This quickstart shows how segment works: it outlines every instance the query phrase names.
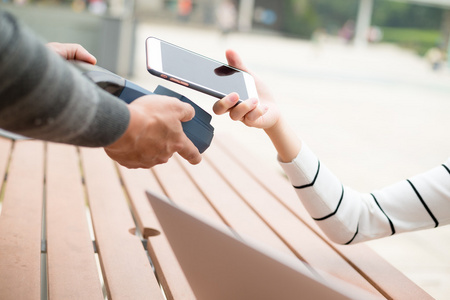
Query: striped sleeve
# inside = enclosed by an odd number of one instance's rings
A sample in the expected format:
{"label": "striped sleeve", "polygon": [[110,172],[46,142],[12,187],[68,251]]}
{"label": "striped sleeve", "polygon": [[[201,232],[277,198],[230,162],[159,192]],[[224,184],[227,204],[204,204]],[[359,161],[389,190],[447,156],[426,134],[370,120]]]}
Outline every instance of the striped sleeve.
{"label": "striped sleeve", "polygon": [[436,227],[450,223],[450,159],[444,164],[426,172],[370,193],[361,193],[349,187],[343,185],[333,173],[321,163],[307,145],[303,144],[302,149],[296,159],[289,163],[280,163],[290,180],[303,204],[311,216],[330,239],[337,243],[348,244],[384,237],[398,233]]}

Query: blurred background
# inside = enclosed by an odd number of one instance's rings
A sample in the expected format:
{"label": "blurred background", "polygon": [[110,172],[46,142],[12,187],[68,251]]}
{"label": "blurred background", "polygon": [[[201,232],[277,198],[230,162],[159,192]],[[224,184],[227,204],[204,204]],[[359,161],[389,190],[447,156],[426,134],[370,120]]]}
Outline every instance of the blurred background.
{"label": "blurred background", "polygon": [[[154,36],[220,61],[225,61],[224,51],[229,48],[237,50],[248,67],[269,85],[282,111],[299,136],[313,149],[320,158],[345,184],[363,192],[369,192],[425,171],[446,161],[450,155],[450,141],[448,132],[450,127],[450,75],[449,70],[450,0],[283,0],[277,1],[259,0],[0,0],[0,8],[11,11],[46,41],[71,42],[80,43],[98,58],[98,64],[151,90],[160,84],[184,94],[212,114],[213,98],[150,75],[146,70],[145,53],[145,38]],[[437,299],[450,299],[450,227],[444,226],[436,229],[398,235],[366,243]],[[231,134],[256,156],[272,167],[281,171],[276,161],[276,153],[263,132],[232,121],[226,116],[214,116],[212,121],[216,134],[224,133]]]}
{"label": "blurred background", "polygon": [[[73,41],[79,42],[99,57],[100,61],[121,73],[132,74],[134,38],[137,24],[152,22],[207,28],[219,28],[225,34],[232,32],[274,33],[289,37],[318,42],[325,37],[341,38],[348,43],[364,44],[371,43],[391,43],[410,49],[419,55],[427,57],[436,69],[446,64],[450,32],[450,0],[401,0],[397,1],[385,0],[285,0],[281,1],[259,0],[86,0],[0,0],[1,5],[15,13],[48,40]],[[117,62],[126,51],[131,62]],[[120,46],[118,50],[113,52],[109,46]]]}

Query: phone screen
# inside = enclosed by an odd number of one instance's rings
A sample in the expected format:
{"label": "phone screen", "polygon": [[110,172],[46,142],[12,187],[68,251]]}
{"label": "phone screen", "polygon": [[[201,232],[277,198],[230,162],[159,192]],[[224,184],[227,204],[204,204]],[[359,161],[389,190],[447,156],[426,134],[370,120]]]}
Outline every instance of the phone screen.
{"label": "phone screen", "polygon": [[[156,70],[162,74],[187,82],[191,88],[197,89],[206,92],[212,92],[211,94],[217,97],[222,97],[232,92],[237,92],[242,100],[257,96],[253,80],[250,74],[231,67],[227,65],[166,42],[159,40],[159,50],[148,49],[156,44],[147,43],[147,56],[150,53],[157,53],[152,55],[160,56],[160,63]],[[152,67],[149,62],[149,72]]]}

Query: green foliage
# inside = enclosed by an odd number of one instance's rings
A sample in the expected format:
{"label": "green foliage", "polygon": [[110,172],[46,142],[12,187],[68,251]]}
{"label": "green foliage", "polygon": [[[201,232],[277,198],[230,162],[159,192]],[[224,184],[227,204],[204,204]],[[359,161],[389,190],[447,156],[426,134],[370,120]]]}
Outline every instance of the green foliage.
{"label": "green foliage", "polygon": [[381,0],[375,0],[374,5],[372,23],[379,26],[388,27],[414,28],[429,29],[436,29],[440,28],[443,13],[443,9],[416,4],[401,2]]}
{"label": "green foliage", "polygon": [[282,28],[285,33],[305,38],[309,38],[314,30],[319,26],[319,17],[316,11],[311,4],[309,0],[286,0],[285,4],[284,17]]}
{"label": "green foliage", "polygon": [[322,28],[331,33],[336,33],[348,19],[356,19],[357,11],[359,0],[285,0],[284,25],[284,32],[302,37],[310,37],[317,28]]}
{"label": "green foliage", "polygon": [[[315,29],[320,28],[326,29],[329,33],[334,34],[349,20],[356,20],[360,0],[285,0],[284,5],[285,9],[284,13],[283,28],[285,32],[303,37],[309,37]],[[415,28],[436,30],[440,28],[443,13],[443,9],[404,2],[400,2],[384,0],[374,0],[372,24],[376,26],[387,27]]]}
{"label": "green foliage", "polygon": [[320,23],[320,27],[325,29],[332,34],[336,34],[339,29],[349,20],[354,20],[355,22],[358,11],[359,0],[315,0],[311,1],[312,5],[317,13],[319,17]]}
{"label": "green foliage", "polygon": [[440,32],[437,30],[413,29],[411,28],[401,28],[383,27],[383,42],[387,42],[396,44],[406,48],[411,49],[415,51],[420,55],[424,55],[427,51],[429,49],[433,47],[439,46],[440,40]]}
{"label": "green foliage", "polygon": [[[439,8],[410,3],[385,0],[375,0],[373,10],[372,24],[383,29],[384,36],[383,41],[397,44],[414,50],[423,55],[429,48],[437,46],[440,41],[440,29],[444,10]],[[320,28],[325,30],[330,34],[337,34],[338,30],[349,20],[356,20],[360,0],[285,0],[285,8],[283,24],[283,32],[304,38],[309,38],[316,29]]]}

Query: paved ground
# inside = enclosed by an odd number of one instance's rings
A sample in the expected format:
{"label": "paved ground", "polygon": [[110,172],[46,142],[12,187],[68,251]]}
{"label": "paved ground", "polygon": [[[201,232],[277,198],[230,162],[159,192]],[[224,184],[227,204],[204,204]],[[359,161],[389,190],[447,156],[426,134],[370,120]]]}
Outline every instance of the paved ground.
{"label": "paved ground", "polygon": [[[450,156],[450,142],[448,130],[450,126],[450,76],[445,72],[432,72],[427,63],[410,52],[387,45],[379,45],[358,49],[333,41],[317,44],[278,36],[249,34],[233,34],[225,38],[213,30],[187,28],[182,26],[154,24],[140,24],[138,30],[135,81],[151,89],[163,82],[148,74],[145,68],[144,43],[146,37],[153,35],[219,60],[224,61],[224,49],[231,48],[238,50],[249,67],[270,86],[281,108],[296,131],[315,151],[324,163],[339,176],[345,184],[362,191],[370,191],[406,178],[440,164]],[[401,235],[367,243],[374,249],[437,299],[448,299],[450,292],[450,226],[437,229]],[[249,128],[224,116],[215,116],[212,121],[217,132],[230,132],[257,155],[278,169],[274,151],[262,131]],[[210,112],[213,99],[196,92],[181,88],[182,92]],[[179,89],[177,85],[166,84],[170,88]]]}

